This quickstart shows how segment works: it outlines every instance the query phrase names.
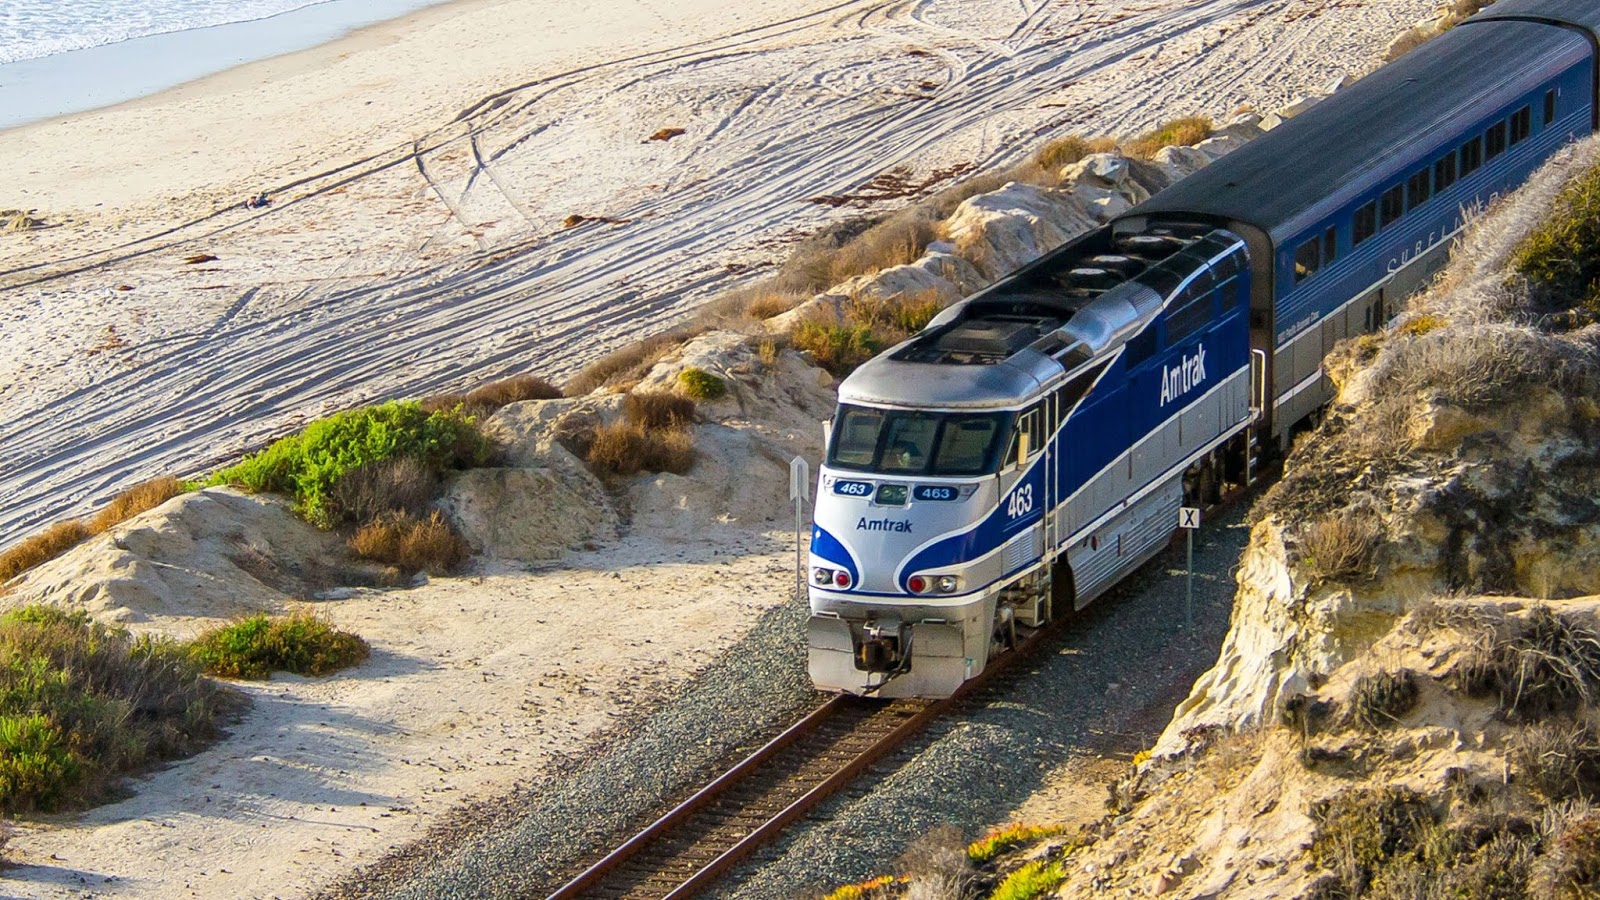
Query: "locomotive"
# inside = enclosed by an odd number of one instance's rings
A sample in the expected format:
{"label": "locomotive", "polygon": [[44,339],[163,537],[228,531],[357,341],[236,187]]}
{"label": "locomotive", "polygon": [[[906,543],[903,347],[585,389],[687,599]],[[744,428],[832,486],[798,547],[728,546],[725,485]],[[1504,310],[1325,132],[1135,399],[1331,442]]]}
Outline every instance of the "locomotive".
{"label": "locomotive", "polygon": [[1600,6],[1586,0],[1501,0],[1482,12],[1144,202],[941,312],[920,333],[862,365],[841,384],[819,477],[809,557],[809,673],[819,689],[886,697],[950,695],[1025,631],[1088,604],[1167,545],[1181,505],[1207,506],[1227,483],[1245,483],[1262,455],[1277,453],[1333,395],[1321,361],[1337,341],[1382,327],[1400,300],[1439,271],[1470,210],[1515,187],[1562,146],[1595,130]]}

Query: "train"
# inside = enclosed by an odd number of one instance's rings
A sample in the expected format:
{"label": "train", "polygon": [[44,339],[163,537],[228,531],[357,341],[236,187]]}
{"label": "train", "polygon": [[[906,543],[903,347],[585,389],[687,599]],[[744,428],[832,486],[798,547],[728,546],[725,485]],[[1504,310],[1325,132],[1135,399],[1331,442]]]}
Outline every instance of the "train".
{"label": "train", "polygon": [[1321,362],[1336,342],[1384,327],[1402,300],[1443,268],[1451,243],[1475,209],[1517,186],[1561,147],[1596,130],[1600,5],[1589,0],[1502,0],[1113,219],[943,310],[923,330],[858,367],[841,384],[819,471],[808,562],[808,670],[819,690],[885,697],[948,697],[1024,634],[1090,603],[1169,544],[1183,506],[1206,507],[1227,485],[1245,482],[1333,397]]}

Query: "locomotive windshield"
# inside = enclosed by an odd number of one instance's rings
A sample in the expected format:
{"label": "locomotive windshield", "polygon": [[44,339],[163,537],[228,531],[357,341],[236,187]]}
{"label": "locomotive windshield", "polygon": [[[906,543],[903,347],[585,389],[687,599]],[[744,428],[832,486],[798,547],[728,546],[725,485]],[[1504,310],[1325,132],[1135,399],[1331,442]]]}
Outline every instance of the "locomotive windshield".
{"label": "locomotive windshield", "polygon": [[963,414],[881,409],[843,405],[837,417],[828,462],[833,467],[889,474],[965,476],[993,473],[997,467],[1001,437],[1007,430],[1012,413]]}

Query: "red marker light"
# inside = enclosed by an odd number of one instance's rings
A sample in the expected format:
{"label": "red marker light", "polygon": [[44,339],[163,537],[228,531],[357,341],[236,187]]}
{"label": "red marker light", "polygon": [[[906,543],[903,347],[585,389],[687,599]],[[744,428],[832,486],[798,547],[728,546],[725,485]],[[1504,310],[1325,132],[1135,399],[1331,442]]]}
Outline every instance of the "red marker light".
{"label": "red marker light", "polygon": [[848,588],[851,583],[850,575],[846,572],[841,570],[835,573],[835,584],[841,588]]}
{"label": "red marker light", "polygon": [[910,578],[908,582],[908,586],[911,591],[915,593],[922,593],[926,591],[927,587],[927,581],[923,576],[917,575]]}

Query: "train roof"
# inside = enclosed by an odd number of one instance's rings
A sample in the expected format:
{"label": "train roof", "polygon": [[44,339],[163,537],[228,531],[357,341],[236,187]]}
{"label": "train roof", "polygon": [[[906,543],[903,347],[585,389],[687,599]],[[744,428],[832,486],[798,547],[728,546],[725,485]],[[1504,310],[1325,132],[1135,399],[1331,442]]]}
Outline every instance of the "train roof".
{"label": "train roof", "polygon": [[1138,235],[1111,236],[1109,228],[1096,229],[1051,252],[985,290],[942,311],[920,334],[860,366],[840,385],[840,402],[903,407],[962,409],[1001,409],[1025,404],[1056,381],[1093,366],[1145,326],[1194,273],[1210,265],[1244,265],[1234,253],[1243,246],[1237,235],[1204,227],[1172,227]]}
{"label": "train roof", "polygon": [[[1574,31],[1524,21],[1496,21],[1494,27],[1456,27],[1358,81],[1125,213],[1117,222],[1156,217],[1198,218],[1216,223],[1243,222],[1262,230],[1279,247],[1335,209],[1402,173],[1449,132],[1462,130],[1485,115],[1485,109],[1507,105],[1590,54],[1588,42]],[[1555,6],[1560,0],[1539,0]]]}
{"label": "train roof", "polygon": [[1593,35],[1600,36],[1600,5],[1591,0],[1500,0],[1485,8],[1468,21],[1477,22],[1512,19],[1519,19],[1568,24],[1586,31]]}

